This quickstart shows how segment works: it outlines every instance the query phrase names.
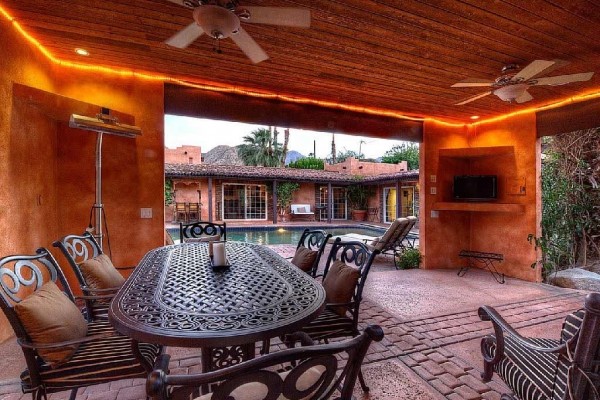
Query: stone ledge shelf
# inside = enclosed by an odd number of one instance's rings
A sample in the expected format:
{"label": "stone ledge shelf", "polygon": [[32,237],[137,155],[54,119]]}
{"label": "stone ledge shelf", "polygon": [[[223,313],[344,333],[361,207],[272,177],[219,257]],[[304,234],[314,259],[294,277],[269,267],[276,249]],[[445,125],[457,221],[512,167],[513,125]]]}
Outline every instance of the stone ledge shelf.
{"label": "stone ledge shelf", "polygon": [[523,204],[511,203],[499,203],[477,202],[436,202],[433,206],[433,210],[444,211],[463,211],[486,212],[498,212],[517,213],[521,213],[525,211],[525,207]]}

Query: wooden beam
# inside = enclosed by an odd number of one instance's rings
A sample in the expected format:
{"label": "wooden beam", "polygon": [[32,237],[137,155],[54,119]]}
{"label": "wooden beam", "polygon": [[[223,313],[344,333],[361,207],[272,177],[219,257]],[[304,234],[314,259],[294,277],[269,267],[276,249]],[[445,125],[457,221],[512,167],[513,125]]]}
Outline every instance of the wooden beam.
{"label": "wooden beam", "polygon": [[165,88],[165,113],[170,114],[194,117],[220,119],[257,124],[292,127],[327,132],[339,132],[372,136],[381,138],[422,142],[423,123],[419,121],[405,120],[396,118],[376,116],[309,105],[293,104],[280,101],[237,95],[204,91],[193,88],[167,84]]}
{"label": "wooden beam", "polygon": [[581,130],[591,129],[600,127],[600,98],[588,101],[570,104],[559,108],[536,112],[537,134],[538,137],[549,136]]}

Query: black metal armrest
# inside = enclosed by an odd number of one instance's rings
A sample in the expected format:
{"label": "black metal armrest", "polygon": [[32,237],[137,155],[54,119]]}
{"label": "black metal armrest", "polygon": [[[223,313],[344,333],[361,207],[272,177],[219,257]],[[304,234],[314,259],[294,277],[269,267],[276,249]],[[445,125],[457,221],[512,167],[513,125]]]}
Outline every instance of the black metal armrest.
{"label": "black metal armrest", "polygon": [[[548,353],[565,354],[568,346],[575,342],[578,334],[567,342],[555,347],[542,347],[520,334],[505,320],[500,315],[492,306],[481,306],[478,311],[478,315],[482,321],[491,321],[493,325],[495,337],[487,336],[482,339],[481,346],[481,350],[484,360],[484,371],[481,375],[483,380],[487,382],[492,378],[494,366],[504,358],[505,336],[510,336],[518,345],[535,352]],[[493,357],[487,350],[488,344],[495,344],[495,353]]]}
{"label": "black metal armrest", "polygon": [[116,293],[120,288],[121,287],[103,288],[104,289],[97,288],[93,288],[86,286],[82,286],[81,288],[84,293]]}
{"label": "black metal armrest", "polygon": [[118,270],[131,270],[135,269],[136,266],[122,266],[118,267],[114,267]]}

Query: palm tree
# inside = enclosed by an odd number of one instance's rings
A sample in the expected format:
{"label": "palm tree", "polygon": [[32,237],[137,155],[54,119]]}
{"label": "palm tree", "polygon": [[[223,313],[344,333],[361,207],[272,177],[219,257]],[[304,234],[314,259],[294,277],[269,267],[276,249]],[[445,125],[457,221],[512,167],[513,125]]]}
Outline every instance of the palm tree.
{"label": "palm tree", "polygon": [[277,142],[277,135],[270,129],[260,128],[243,137],[244,143],[238,146],[238,155],[246,165],[275,167],[280,165],[282,151],[281,144]]}

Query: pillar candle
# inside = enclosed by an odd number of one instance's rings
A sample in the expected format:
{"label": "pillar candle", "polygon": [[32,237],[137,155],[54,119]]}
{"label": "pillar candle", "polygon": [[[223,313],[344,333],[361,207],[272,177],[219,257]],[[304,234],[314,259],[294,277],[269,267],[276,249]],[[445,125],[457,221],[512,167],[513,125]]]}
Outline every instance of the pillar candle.
{"label": "pillar candle", "polygon": [[222,266],[226,265],[225,243],[221,242],[216,242],[213,246],[213,265],[216,266]]}

